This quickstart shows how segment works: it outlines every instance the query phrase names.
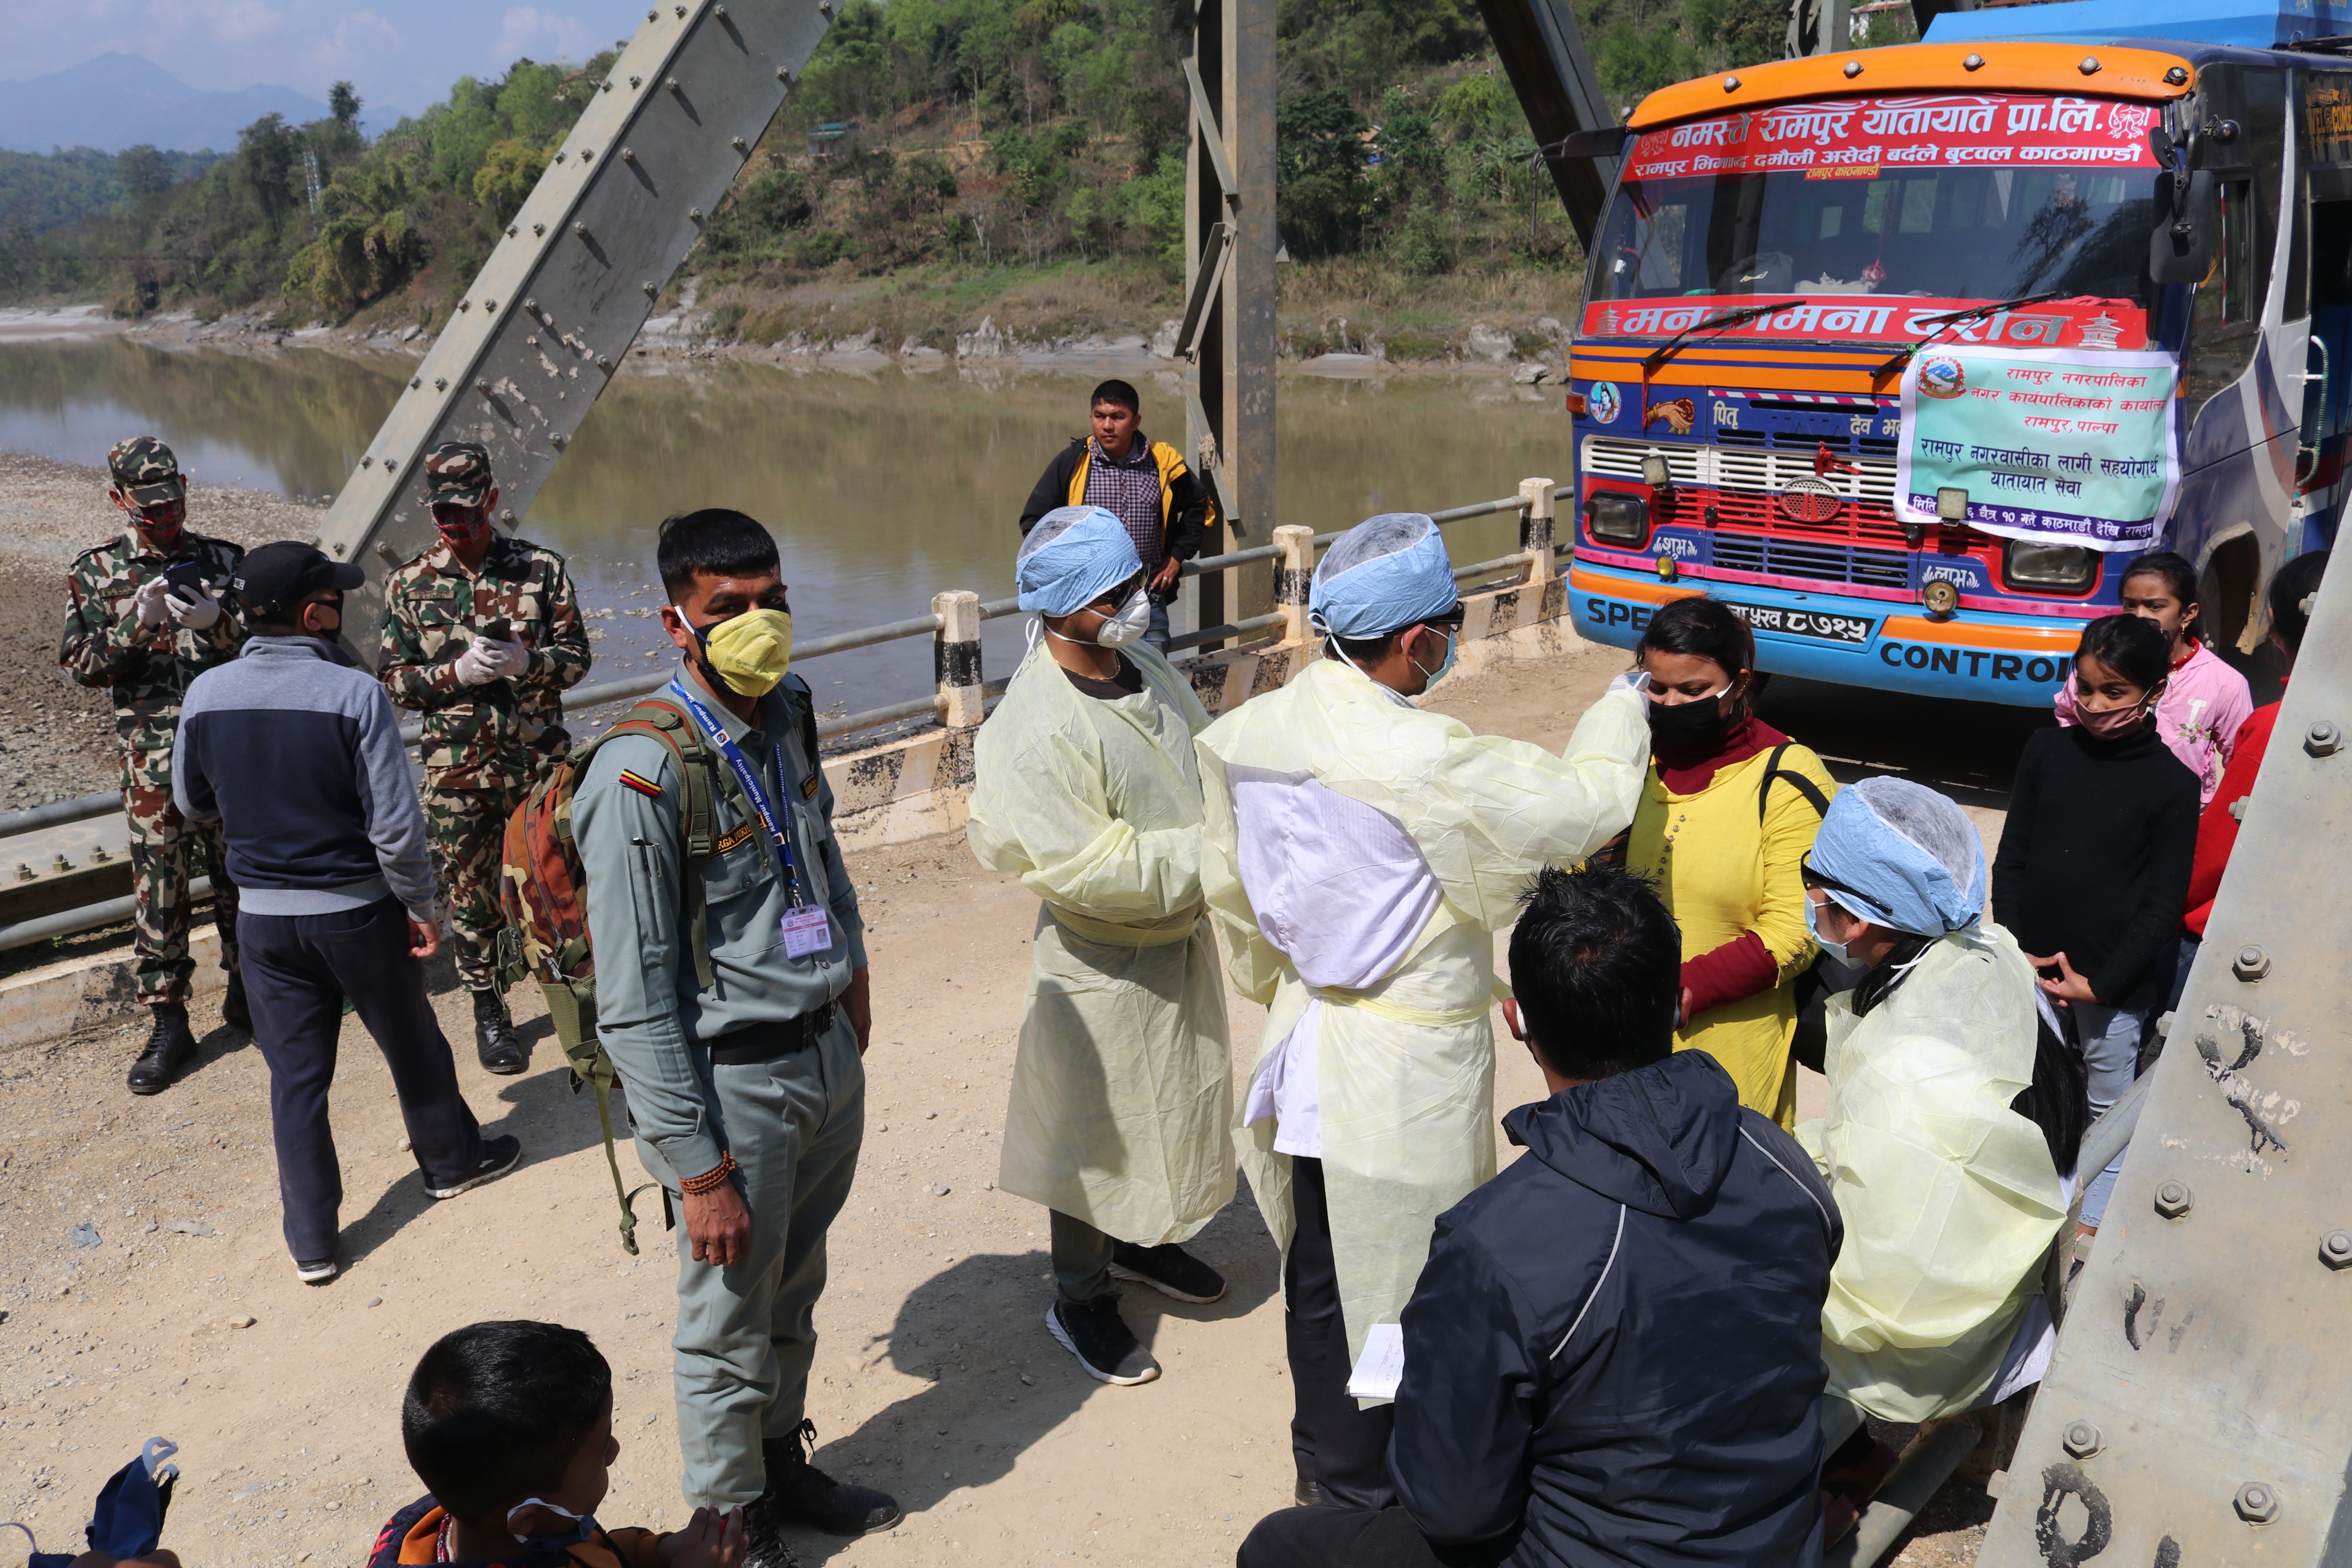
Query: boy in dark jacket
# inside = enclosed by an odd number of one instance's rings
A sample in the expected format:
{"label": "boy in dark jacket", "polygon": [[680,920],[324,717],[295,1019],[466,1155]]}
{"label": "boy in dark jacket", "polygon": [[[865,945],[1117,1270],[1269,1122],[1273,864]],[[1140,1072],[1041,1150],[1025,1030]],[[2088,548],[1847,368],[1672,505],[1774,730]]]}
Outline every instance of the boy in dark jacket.
{"label": "boy in dark jacket", "polygon": [[1820,1316],[1842,1228],[1809,1157],[1769,1119],[1741,1108],[1731,1078],[1704,1051],[1670,1052],[1679,1000],[1679,932],[1648,883],[1615,868],[1540,873],[1511,939],[1509,1027],[1529,1048],[1553,1096],[1509,1113],[1505,1129],[1528,1153],[1439,1219],[1429,1260],[1402,1317],[1404,1360],[1389,1461],[1402,1506],[1378,1511],[1293,1508],[1262,1521],[1238,1552],[1239,1568],[1428,1568],[1432,1565],[1816,1564],[1821,1553]]}

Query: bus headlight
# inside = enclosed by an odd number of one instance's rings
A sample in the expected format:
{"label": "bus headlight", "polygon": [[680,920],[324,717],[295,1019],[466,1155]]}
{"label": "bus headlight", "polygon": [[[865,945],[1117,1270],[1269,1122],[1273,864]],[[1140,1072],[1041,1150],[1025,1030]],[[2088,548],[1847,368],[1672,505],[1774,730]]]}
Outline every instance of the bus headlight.
{"label": "bus headlight", "polygon": [[1641,497],[1620,491],[1596,491],[1585,500],[1586,531],[1595,539],[1638,543],[1647,536],[1646,503]]}
{"label": "bus headlight", "polygon": [[2081,593],[2092,587],[2098,576],[2097,553],[2083,547],[2063,546],[2011,540],[2003,546],[2003,576],[2010,586]]}

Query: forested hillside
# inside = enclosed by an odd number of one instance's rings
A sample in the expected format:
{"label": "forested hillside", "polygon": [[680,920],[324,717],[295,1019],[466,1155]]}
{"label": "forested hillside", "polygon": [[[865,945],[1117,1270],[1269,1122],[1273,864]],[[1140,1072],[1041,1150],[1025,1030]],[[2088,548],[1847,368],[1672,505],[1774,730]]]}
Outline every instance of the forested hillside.
{"label": "forested hillside", "polygon": [[[1016,333],[1149,329],[1172,304],[1180,278],[1185,108],[1176,8],[1158,0],[849,0],[689,262],[719,331],[763,341],[873,331],[887,347],[909,338],[943,348],[985,312]],[[327,119],[294,127],[271,115],[246,130],[234,153],[174,183],[89,168],[121,193],[63,228],[36,198],[0,207],[0,297],[102,296],[120,313],[270,307],[290,320],[435,321],[453,304],[612,63],[610,53],[573,65],[520,61],[498,82],[461,78],[445,101],[367,142],[357,130],[358,100],[339,84]],[[1547,177],[1530,178],[1533,141],[1471,0],[1280,0],[1277,122],[1285,324],[1295,352],[1348,345],[1370,331],[1404,353],[1471,310],[1565,309],[1581,260]],[[1608,89],[1623,103],[1680,78],[1779,56],[1785,0],[1577,0],[1580,17]],[[326,184],[314,213],[304,191],[304,154],[317,158]]]}

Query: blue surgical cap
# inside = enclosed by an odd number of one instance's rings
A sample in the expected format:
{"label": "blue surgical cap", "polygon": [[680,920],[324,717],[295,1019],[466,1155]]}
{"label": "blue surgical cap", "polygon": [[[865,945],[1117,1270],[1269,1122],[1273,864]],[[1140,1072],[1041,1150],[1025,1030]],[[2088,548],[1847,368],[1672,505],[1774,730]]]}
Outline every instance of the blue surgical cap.
{"label": "blue surgical cap", "polygon": [[1935,790],[1897,777],[1869,777],[1842,790],[1824,816],[1808,859],[1811,867],[1825,881],[1824,893],[1857,918],[1910,933],[1936,938],[1966,928],[1981,917],[1987,879],[1983,847],[1974,825],[1958,805]]}
{"label": "blue surgical cap", "polygon": [[1136,547],[1125,527],[1112,512],[1097,505],[1057,508],[1040,518],[1025,537],[1015,562],[1020,610],[1053,616],[1069,615],[1084,608],[1144,570]]}
{"label": "blue surgical cap", "polygon": [[1352,640],[1374,638],[1453,612],[1460,599],[1442,535],[1432,520],[1423,513],[1391,513],[1373,517],[1351,529],[1333,543],[1314,574],[1309,595],[1310,613],[1318,630]]}

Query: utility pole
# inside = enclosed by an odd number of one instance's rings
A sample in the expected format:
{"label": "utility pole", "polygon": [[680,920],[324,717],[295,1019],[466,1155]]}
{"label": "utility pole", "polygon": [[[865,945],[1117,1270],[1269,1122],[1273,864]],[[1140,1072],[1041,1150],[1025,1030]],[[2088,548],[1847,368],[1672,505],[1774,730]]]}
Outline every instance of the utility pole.
{"label": "utility pole", "polygon": [[[1187,174],[1185,309],[1178,351],[1185,360],[1187,456],[1214,498],[1221,522],[1210,534],[1204,554],[1270,544],[1275,523],[1276,258],[1279,245],[1275,212],[1275,0],[1199,0],[1192,54],[1183,62],[1192,109]],[[1208,626],[1267,613],[1273,608],[1273,562],[1266,561],[1196,578],[1200,625]]]}

